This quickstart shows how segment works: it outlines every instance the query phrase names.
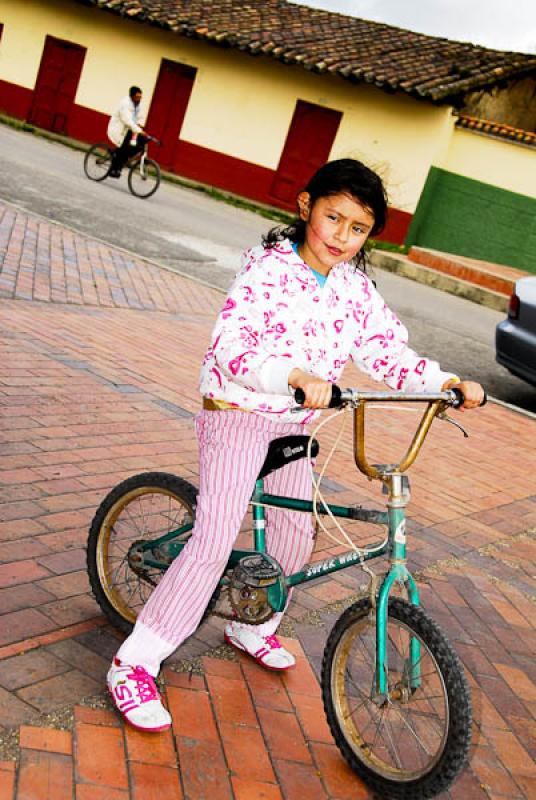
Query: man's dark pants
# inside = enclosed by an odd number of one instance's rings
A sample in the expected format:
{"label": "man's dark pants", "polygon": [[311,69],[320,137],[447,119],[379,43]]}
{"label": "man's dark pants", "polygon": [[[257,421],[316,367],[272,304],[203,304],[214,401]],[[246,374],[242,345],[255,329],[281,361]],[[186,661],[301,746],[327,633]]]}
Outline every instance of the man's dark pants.
{"label": "man's dark pants", "polygon": [[122,143],[114,152],[112,160],[112,171],[120,172],[123,167],[131,157],[143,151],[147,138],[142,135],[138,135],[135,145],[131,145],[132,131],[129,130],[126,135]]}

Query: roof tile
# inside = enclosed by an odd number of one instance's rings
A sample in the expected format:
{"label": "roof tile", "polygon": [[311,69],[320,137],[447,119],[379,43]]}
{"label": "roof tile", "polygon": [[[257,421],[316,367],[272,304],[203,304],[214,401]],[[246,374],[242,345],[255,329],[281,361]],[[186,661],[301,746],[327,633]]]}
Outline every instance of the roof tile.
{"label": "roof tile", "polygon": [[434,101],[442,101],[459,94],[493,85],[501,80],[536,72],[536,56],[494,50],[471,44],[433,37],[384,24],[291,3],[285,0],[160,0],[74,0],[80,3],[134,18],[139,21],[168,29],[182,36],[198,38],[219,46],[236,47],[253,55],[265,55],[318,72],[328,72],[349,80],[362,80],[390,90],[396,89]]}
{"label": "roof tile", "polygon": [[459,114],[456,123],[456,127],[474,130],[480,133],[512,141],[516,141],[529,146],[536,148],[536,133],[528,131],[505,124],[478,118],[463,114]]}

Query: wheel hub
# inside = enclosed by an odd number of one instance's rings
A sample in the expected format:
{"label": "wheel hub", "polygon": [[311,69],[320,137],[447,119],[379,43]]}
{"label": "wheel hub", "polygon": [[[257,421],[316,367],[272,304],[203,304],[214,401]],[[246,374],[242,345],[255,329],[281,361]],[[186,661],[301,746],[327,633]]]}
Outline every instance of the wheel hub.
{"label": "wheel hub", "polygon": [[149,571],[155,568],[145,564],[145,559],[148,554],[152,558],[167,565],[171,563],[171,557],[159,548],[143,549],[143,546],[147,544],[145,540],[137,540],[132,543],[128,551],[127,558],[128,564],[132,571],[139,576],[153,583],[149,578]]}

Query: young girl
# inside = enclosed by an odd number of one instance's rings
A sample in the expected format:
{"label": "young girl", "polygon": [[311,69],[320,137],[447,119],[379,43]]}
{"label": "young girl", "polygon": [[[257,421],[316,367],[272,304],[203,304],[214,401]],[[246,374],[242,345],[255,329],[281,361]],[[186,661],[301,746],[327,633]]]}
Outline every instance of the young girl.
{"label": "young girl", "polygon": [[[363,372],[399,391],[439,391],[456,383],[465,395],[465,408],[477,407],[483,399],[483,388],[441,370],[438,364],[418,355],[407,346],[407,331],[383,300],[364,271],[366,237],[379,233],[385,224],[387,205],[381,178],[361,163],[348,158],[328,163],[319,169],[298,197],[299,220],[285,230],[272,229],[261,246],[245,251],[242,268],[233,283],[217,321],[201,372],[202,410],[196,421],[200,460],[200,482],[195,524],[190,540],[163,577],[140,614],[133,631],[120,648],[107,676],[108,686],[115,703],[129,723],[144,730],[156,731],[168,728],[172,720],[161,702],[154,680],[162,662],[195,630],[226,565],[271,439],[304,432],[304,426],[329,404],[332,383],[336,382],[350,357]],[[297,571],[309,560],[313,545],[313,527],[306,516],[267,509],[267,548],[287,574]],[[269,669],[284,670],[294,666],[295,660],[274,635],[283,614],[279,613],[259,627],[230,621],[225,628],[225,640]],[[307,460],[301,458],[266,477],[266,492],[310,499],[311,489]],[[302,412],[294,413],[293,389],[302,388],[306,398]]]}

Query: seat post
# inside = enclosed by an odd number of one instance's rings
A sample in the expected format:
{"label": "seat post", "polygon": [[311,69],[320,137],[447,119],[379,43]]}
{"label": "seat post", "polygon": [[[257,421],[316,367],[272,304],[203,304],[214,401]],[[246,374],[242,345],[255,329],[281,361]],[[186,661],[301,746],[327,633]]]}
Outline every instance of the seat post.
{"label": "seat post", "polygon": [[[254,547],[256,551],[266,553],[265,528],[265,518],[264,507],[261,505],[254,504],[252,508],[253,513],[254,535]],[[258,497],[264,493],[264,483],[263,479],[258,479],[257,478],[253,498]]]}

